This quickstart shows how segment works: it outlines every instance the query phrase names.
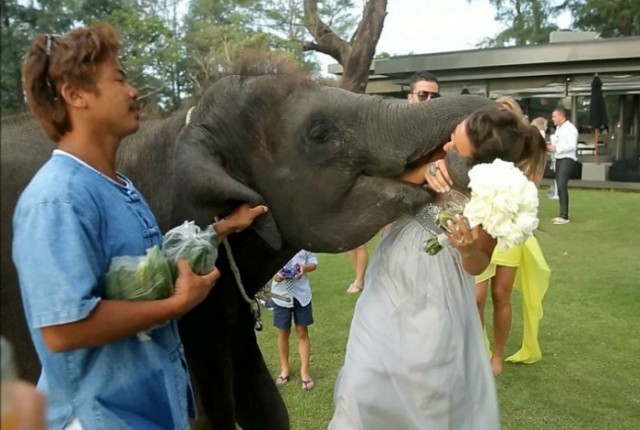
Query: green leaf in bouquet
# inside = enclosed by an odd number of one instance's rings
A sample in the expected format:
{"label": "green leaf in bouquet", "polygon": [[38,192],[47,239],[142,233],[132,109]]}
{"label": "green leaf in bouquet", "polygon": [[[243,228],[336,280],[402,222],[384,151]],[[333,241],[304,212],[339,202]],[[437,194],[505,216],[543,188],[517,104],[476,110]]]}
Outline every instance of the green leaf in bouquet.
{"label": "green leaf in bouquet", "polygon": [[446,209],[442,209],[438,215],[438,221],[441,227],[444,230],[448,232],[448,221],[455,221],[455,217],[459,212],[452,210],[454,209],[444,208]]}
{"label": "green leaf in bouquet", "polygon": [[424,250],[424,251],[430,255],[434,255],[438,253],[443,248],[439,241],[437,237],[431,237],[425,241]]}

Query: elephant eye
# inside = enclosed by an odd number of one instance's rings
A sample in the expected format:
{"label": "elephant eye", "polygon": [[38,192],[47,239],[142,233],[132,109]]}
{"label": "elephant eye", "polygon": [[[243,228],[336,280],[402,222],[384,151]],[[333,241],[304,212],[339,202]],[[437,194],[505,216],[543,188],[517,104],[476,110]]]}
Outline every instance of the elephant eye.
{"label": "elephant eye", "polygon": [[323,117],[324,118],[319,118],[312,121],[307,129],[306,140],[310,146],[326,146],[337,147],[343,142],[343,134],[337,123],[329,118]]}

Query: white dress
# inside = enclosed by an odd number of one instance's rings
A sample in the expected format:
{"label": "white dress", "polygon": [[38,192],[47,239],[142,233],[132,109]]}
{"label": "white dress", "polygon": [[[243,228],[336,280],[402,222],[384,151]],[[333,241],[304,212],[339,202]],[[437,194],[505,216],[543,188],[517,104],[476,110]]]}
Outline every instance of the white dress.
{"label": "white dress", "polygon": [[351,326],[344,365],[339,374],[334,393],[334,415],[329,425],[329,430],[492,430],[499,429],[499,416],[495,384],[487,354],[475,298],[475,279],[462,269],[457,251],[448,245],[433,257],[423,251],[424,241],[432,235],[413,217],[396,222],[380,243],[366,272],[364,289],[357,303]]}

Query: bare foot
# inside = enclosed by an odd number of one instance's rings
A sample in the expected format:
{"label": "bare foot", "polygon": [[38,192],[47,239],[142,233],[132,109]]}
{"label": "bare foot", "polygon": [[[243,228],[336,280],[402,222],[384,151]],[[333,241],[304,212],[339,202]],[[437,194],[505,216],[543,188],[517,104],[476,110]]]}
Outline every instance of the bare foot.
{"label": "bare foot", "polygon": [[502,372],[502,357],[493,355],[491,358],[491,363],[492,371],[494,376],[499,376]]}

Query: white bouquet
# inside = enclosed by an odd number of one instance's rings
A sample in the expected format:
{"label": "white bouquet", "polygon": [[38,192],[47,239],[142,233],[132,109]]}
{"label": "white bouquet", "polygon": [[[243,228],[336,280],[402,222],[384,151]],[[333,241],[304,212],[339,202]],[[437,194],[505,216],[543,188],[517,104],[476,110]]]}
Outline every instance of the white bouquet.
{"label": "white bouquet", "polygon": [[[499,248],[505,250],[523,243],[533,234],[539,223],[537,212],[539,203],[538,198],[538,190],[534,183],[527,179],[523,172],[512,163],[497,159],[490,164],[479,164],[473,167],[469,172],[471,194],[469,199],[464,206],[462,213],[471,228],[481,225],[484,230],[496,240]],[[448,238],[442,234],[435,238],[429,239],[425,245],[425,251],[433,255],[439,251]],[[446,228],[446,221],[452,218],[453,214],[439,217],[441,227]]]}

